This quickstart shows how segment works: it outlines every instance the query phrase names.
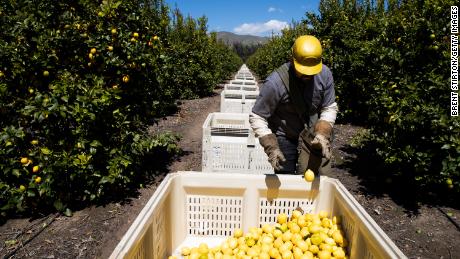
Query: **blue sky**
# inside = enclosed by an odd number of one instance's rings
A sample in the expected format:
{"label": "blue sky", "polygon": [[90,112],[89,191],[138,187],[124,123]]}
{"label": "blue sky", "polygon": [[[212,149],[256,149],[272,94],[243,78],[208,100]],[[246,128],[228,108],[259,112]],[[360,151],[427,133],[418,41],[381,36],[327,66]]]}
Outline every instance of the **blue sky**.
{"label": "blue sky", "polygon": [[309,1],[305,0],[270,1],[254,0],[228,0],[224,1],[218,0],[165,0],[173,8],[176,4],[182,13],[197,18],[204,15],[208,18],[208,31],[227,31],[239,34],[246,34],[262,36],[266,36],[271,35],[272,31],[277,32],[290,24],[292,20],[299,21],[304,17],[307,11],[312,11],[317,12],[319,3],[319,0],[313,0]]}

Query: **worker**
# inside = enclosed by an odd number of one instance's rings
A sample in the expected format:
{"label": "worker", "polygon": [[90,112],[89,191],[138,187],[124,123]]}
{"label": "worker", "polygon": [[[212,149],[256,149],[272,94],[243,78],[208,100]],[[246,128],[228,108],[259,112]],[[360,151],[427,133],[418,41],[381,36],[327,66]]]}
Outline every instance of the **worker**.
{"label": "worker", "polygon": [[319,174],[328,165],[331,158],[331,144],[332,130],[337,116],[338,108],[335,98],[334,82],[331,70],[322,63],[322,49],[320,41],[316,37],[309,35],[304,35],[297,38],[292,47],[292,59],[278,68],[268,76],[262,86],[250,116],[250,124],[276,173],[303,174],[307,169],[311,169],[315,174]]}

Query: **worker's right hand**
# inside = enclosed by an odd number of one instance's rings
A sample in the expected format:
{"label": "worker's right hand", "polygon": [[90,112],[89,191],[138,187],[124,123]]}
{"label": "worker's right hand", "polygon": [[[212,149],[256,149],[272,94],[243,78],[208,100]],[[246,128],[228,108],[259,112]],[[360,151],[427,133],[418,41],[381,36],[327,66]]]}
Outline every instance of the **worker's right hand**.
{"label": "worker's right hand", "polygon": [[264,148],[264,150],[268,157],[268,159],[275,171],[281,171],[283,167],[282,168],[282,164],[287,161],[286,160],[284,156],[279,147],[276,136],[273,133],[260,137],[259,141],[260,143]]}

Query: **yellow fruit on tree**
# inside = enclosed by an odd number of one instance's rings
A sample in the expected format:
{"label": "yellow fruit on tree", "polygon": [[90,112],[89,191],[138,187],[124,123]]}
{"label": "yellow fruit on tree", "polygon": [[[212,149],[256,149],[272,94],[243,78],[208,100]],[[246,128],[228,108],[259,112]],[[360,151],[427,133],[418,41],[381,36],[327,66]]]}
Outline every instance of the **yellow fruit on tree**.
{"label": "yellow fruit on tree", "polygon": [[314,172],[310,169],[307,169],[307,170],[304,175],[305,180],[308,182],[313,182],[315,178]]}
{"label": "yellow fruit on tree", "polygon": [[37,184],[41,182],[41,177],[39,176],[35,178],[35,183],[37,183]]}
{"label": "yellow fruit on tree", "polygon": [[45,70],[44,72],[43,70],[43,75],[44,77],[48,77],[49,75],[49,71]]}
{"label": "yellow fruit on tree", "polygon": [[89,53],[88,56],[91,61],[94,57],[92,53]]}
{"label": "yellow fruit on tree", "polygon": [[159,37],[155,35],[153,38],[153,40],[159,40]]}
{"label": "yellow fruit on tree", "polygon": [[133,37],[137,38],[138,36],[139,38],[139,33],[138,32],[134,32],[133,35]]}
{"label": "yellow fruit on tree", "polygon": [[33,167],[32,170],[33,173],[37,173],[39,170],[40,169],[38,165],[37,165]]}
{"label": "yellow fruit on tree", "polygon": [[31,143],[33,145],[37,145],[38,144],[38,140],[32,140]]}
{"label": "yellow fruit on tree", "polygon": [[117,29],[116,28],[112,28],[111,31],[112,34],[116,34],[117,33]]}
{"label": "yellow fruit on tree", "polygon": [[128,75],[123,76],[123,79],[122,79],[124,83],[128,83],[130,79]]}
{"label": "yellow fruit on tree", "polygon": [[24,185],[20,185],[19,189],[21,192],[25,191],[26,187]]}
{"label": "yellow fruit on tree", "polygon": [[91,48],[90,53],[95,54],[96,54],[97,51],[96,48]]}
{"label": "yellow fruit on tree", "polygon": [[113,46],[108,46],[107,49],[109,51],[113,51],[114,47],[113,49]]}
{"label": "yellow fruit on tree", "polygon": [[22,157],[20,160],[21,163],[23,164],[27,164],[28,162],[28,158],[26,157]]}

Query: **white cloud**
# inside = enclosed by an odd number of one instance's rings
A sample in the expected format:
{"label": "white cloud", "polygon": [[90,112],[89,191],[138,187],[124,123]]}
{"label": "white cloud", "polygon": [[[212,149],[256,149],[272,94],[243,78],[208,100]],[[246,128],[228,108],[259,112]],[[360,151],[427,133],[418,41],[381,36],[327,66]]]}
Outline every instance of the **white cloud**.
{"label": "white cloud", "polygon": [[274,12],[278,12],[282,13],[283,11],[284,10],[274,7],[273,8],[272,6],[268,8],[268,12],[271,12],[269,13]]}
{"label": "white cloud", "polygon": [[283,29],[289,26],[288,22],[276,20],[270,20],[270,21],[263,23],[245,23],[235,28],[234,29],[233,31],[238,34],[244,34],[257,35],[259,36],[264,35],[268,35],[272,32],[277,33],[281,31]]}

